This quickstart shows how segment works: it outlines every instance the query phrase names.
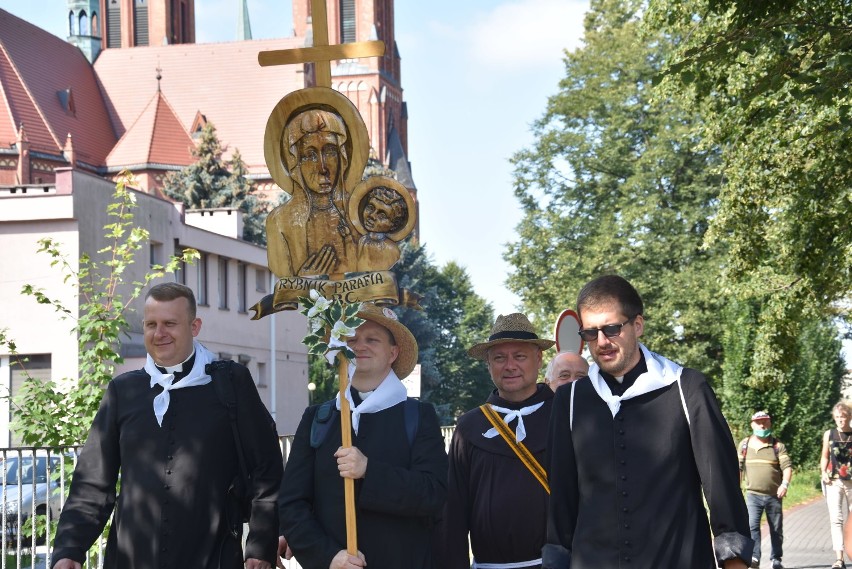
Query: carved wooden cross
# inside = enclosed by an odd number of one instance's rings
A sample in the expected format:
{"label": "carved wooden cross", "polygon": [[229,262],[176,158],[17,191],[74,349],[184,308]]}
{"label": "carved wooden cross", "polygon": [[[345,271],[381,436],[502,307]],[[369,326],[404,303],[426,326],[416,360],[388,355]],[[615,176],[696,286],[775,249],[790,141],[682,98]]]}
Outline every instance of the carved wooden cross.
{"label": "carved wooden cross", "polygon": [[380,40],[334,45],[329,45],[326,0],[311,0],[312,16],[313,47],[261,52],[257,55],[260,66],[270,66],[314,62],[315,66],[316,85],[322,87],[331,87],[331,69],[330,62],[333,60],[369,57],[379,57],[384,55],[385,47],[384,42]]}
{"label": "carved wooden cross", "polygon": [[[329,45],[326,0],[311,0],[312,16],[313,47],[261,52],[257,55],[260,66],[270,66],[313,62],[315,66],[315,79],[317,87],[331,88],[331,69],[330,62],[333,60],[383,56],[385,51],[384,41],[374,41]],[[343,447],[351,447],[351,420],[348,401],[345,396],[348,376],[348,367],[346,358],[339,354],[338,361],[341,419],[341,435]],[[353,556],[357,555],[357,537],[354,490],[354,479],[344,478],[344,495],[348,553]],[[269,144],[268,135],[265,146]]]}

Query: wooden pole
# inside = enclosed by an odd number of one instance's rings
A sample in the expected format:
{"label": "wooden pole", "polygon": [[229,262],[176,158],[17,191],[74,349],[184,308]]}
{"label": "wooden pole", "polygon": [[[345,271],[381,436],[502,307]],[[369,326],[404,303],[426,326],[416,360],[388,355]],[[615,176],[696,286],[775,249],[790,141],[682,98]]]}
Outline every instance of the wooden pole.
{"label": "wooden pole", "polygon": [[[339,385],[341,421],[342,447],[347,448],[352,447],[351,432],[351,418],[349,402],[345,395],[348,382],[348,361],[341,351],[337,354],[339,375]],[[354,478],[344,478],[344,494],[347,543],[347,551],[349,555],[357,556],[357,528],[356,523]]]}

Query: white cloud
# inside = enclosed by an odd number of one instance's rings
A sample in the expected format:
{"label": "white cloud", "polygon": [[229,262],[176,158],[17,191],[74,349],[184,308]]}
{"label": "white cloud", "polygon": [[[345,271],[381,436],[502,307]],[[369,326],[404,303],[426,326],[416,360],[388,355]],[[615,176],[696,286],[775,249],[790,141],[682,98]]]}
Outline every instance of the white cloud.
{"label": "white cloud", "polygon": [[579,46],[582,37],[584,16],[588,8],[588,0],[515,0],[500,5],[476,19],[468,34],[471,56],[476,63],[489,67],[505,69],[553,67],[560,64],[565,49],[572,49]]}

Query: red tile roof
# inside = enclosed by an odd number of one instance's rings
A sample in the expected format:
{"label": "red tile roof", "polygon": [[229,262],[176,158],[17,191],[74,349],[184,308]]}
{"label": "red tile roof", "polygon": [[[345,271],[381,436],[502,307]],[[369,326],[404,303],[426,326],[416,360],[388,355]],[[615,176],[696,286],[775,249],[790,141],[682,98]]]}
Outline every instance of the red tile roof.
{"label": "red tile roof", "polygon": [[100,81],[113,123],[119,135],[123,136],[142,116],[157,90],[157,67],[161,69],[160,89],[185,130],[190,130],[199,112],[215,126],[222,145],[229,147],[226,159],[235,148],[239,150],[251,173],[268,173],[263,154],[263,140],[266,122],[273,108],[284,95],[303,87],[302,66],[290,66],[261,68],[257,62],[258,51],[301,47],[304,40],[293,38],[280,39],[203,44],[189,44],[104,50],[96,61],[94,68]]}
{"label": "red tile roof", "polygon": [[[117,140],[105,108],[93,69],[79,49],[43,30],[0,9],[0,78],[2,85],[0,96],[0,127],[0,147],[9,147],[15,140],[15,130],[23,122],[32,150],[59,155],[69,132],[73,135],[77,159],[93,165],[101,165]],[[63,108],[58,92],[70,89],[75,105],[75,113],[70,113]]]}
{"label": "red tile roof", "polygon": [[107,166],[112,170],[144,164],[156,164],[185,166],[195,162],[192,152],[194,142],[161,92],[157,92],[138,118],[124,134],[106,160]]}
{"label": "red tile roof", "polygon": [[[1,9],[0,10],[0,148],[8,148],[15,142],[18,126],[23,123],[32,151],[59,155],[70,132],[73,138],[77,160],[98,167],[113,167],[147,163],[188,164],[188,133],[199,113],[215,125],[222,144],[227,147],[226,159],[234,149],[239,149],[250,173],[264,175],[268,173],[263,154],[263,140],[267,118],[281,97],[305,86],[301,66],[261,68],[257,62],[258,51],[303,47],[304,38],[297,38],[109,49],[102,51],[93,67],[77,47]],[[67,90],[74,101],[75,112],[69,112],[63,105],[59,93]],[[158,96],[157,68],[161,69],[160,89],[163,97]]]}

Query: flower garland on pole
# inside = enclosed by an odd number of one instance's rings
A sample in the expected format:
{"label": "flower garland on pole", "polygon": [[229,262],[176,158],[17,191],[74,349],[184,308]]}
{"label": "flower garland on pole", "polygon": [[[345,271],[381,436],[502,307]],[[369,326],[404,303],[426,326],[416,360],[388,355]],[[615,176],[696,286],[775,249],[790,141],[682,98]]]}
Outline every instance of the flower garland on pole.
{"label": "flower garland on pole", "polygon": [[[308,297],[300,297],[299,302],[304,309],[300,312],[308,317],[310,332],[303,340],[310,354],[323,355],[331,365],[337,360],[338,368],[342,447],[352,447],[351,426],[351,416],[349,402],[345,395],[345,391],[348,385],[348,374],[349,362],[355,359],[355,354],[348,346],[346,340],[355,335],[355,329],[363,323],[364,319],[356,317],[361,304],[346,304],[340,301],[325,298],[316,289],[311,289]],[[344,478],[344,493],[347,539],[347,550],[353,555],[357,554],[357,531],[355,511],[354,479]]]}
{"label": "flower garland on pole", "polygon": [[[357,316],[360,304],[345,304],[339,301],[325,298],[318,291],[311,289],[308,297],[300,297],[299,302],[303,308],[301,313],[308,317],[310,333],[303,339],[303,343],[308,347],[309,354],[324,356],[331,365],[339,353],[346,359],[351,361],[355,356],[346,343],[346,338],[352,337],[355,333],[355,329],[365,321]],[[341,390],[345,389],[345,383]]]}

